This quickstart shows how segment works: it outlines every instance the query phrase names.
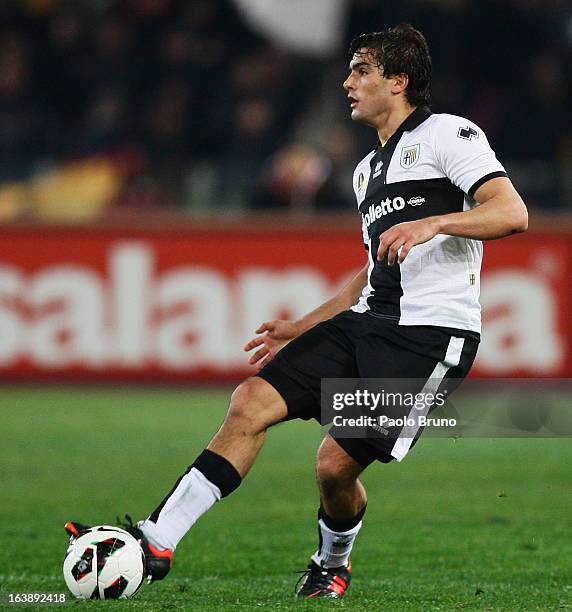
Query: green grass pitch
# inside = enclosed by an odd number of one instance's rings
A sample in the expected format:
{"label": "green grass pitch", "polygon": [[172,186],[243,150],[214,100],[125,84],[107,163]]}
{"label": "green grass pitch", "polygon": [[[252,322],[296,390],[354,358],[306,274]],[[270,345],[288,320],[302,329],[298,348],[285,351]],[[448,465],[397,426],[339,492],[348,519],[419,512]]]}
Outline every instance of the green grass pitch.
{"label": "green grass pitch", "polygon": [[[292,422],[272,429],[257,463],[239,490],[204,516],[178,548],[172,573],[164,582],[144,587],[133,600],[121,602],[72,602],[72,609],[201,610],[287,610],[326,609],[409,611],[497,610],[501,611],[572,610],[572,446],[569,440],[423,439],[402,464],[373,465],[364,476],[371,500],[353,555],[353,583],[344,600],[298,602],[292,598],[298,570],[302,570],[315,547],[317,498],[314,481],[314,456],[321,437],[316,423]],[[117,514],[131,513],[136,520],[150,511],[215,432],[227,406],[228,391],[215,390],[91,389],[0,389],[1,442],[0,447],[0,588],[1,592],[65,591],[60,569],[67,541],[62,528],[66,518],[96,523],[113,523]],[[27,609],[23,606],[0,605],[0,609]]]}

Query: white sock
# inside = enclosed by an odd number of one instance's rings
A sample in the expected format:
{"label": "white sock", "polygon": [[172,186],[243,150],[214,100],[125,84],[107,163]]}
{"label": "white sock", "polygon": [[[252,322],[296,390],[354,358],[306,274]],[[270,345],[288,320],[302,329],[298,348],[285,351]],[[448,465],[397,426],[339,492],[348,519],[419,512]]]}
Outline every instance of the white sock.
{"label": "white sock", "polygon": [[148,519],[138,525],[148,539],[151,544],[161,549],[175,549],[179,542],[201,516],[211,508],[221,497],[221,490],[206,478],[198,469],[193,468],[182,477],[179,483],[161,510],[155,523]]}
{"label": "white sock", "polygon": [[340,532],[336,532],[329,529],[321,518],[319,520],[319,526],[321,537],[321,543],[320,547],[312,557],[312,560],[318,565],[325,568],[332,568],[336,567],[347,566],[349,562],[349,557],[356,537],[362,525],[362,521],[349,531]]}

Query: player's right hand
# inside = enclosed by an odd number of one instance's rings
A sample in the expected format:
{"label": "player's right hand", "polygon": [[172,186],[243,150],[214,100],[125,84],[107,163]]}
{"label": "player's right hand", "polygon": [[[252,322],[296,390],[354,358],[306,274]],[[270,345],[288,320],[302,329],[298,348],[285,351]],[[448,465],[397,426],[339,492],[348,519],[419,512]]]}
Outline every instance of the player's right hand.
{"label": "player's right hand", "polygon": [[287,344],[299,334],[297,323],[293,321],[281,320],[275,320],[262,323],[255,331],[256,334],[261,334],[248,342],[244,347],[244,351],[248,352],[258,347],[261,347],[249,357],[248,364],[256,366],[258,371],[271,360]]}

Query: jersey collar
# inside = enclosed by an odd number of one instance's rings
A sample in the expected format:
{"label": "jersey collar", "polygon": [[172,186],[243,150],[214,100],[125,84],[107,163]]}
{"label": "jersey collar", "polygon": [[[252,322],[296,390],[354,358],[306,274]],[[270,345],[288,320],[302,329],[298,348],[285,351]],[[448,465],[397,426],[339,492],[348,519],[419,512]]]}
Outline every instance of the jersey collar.
{"label": "jersey collar", "polygon": [[387,148],[387,146],[390,142],[398,139],[404,131],[412,131],[420,125],[432,115],[431,110],[426,106],[420,106],[415,109],[402,123],[386,143],[385,147],[383,147],[378,139],[377,149],[382,149]]}
{"label": "jersey collar", "polygon": [[415,109],[403,122],[400,126],[397,131],[411,131],[418,127],[422,123],[432,114],[431,110],[425,106],[420,106]]}

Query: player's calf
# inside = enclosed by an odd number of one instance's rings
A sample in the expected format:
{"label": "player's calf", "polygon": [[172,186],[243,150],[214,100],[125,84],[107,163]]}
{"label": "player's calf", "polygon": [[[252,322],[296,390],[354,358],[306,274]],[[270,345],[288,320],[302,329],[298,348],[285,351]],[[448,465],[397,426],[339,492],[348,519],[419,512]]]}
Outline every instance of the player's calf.
{"label": "player's calf", "polygon": [[266,430],[273,425],[283,421],[288,414],[285,402],[276,390],[266,381],[257,377],[248,379],[239,385],[232,395],[228,412],[222,426],[210,443],[207,448],[211,451],[225,457],[235,467],[242,477],[246,475],[252,466],[263,444]]}
{"label": "player's calf", "polygon": [[317,478],[320,490],[321,504],[318,516],[319,547],[312,557],[308,568],[304,573],[302,584],[296,595],[301,598],[341,598],[349,587],[351,576],[351,565],[349,559],[356,538],[361,528],[367,501],[366,491],[358,478],[364,467],[350,456],[334,439],[328,436],[321,444],[317,460]]}
{"label": "player's calf", "polygon": [[327,436],[320,446],[317,458],[316,472],[322,505],[328,514],[337,519],[346,519],[357,515],[365,506],[367,502],[367,495],[364,487],[358,478],[365,468],[345,451],[333,437]]}
{"label": "player's calf", "polygon": [[247,474],[263,443],[265,428],[284,419],[287,413],[285,403],[275,389],[267,382],[258,378],[251,378],[241,384],[233,394],[227,416],[224,423],[209,445],[179,479],[169,493],[147,519],[137,525],[150,544],[159,550],[174,550],[180,541],[202,515],[206,513],[216,502],[229,495],[240,485],[243,477]]}

